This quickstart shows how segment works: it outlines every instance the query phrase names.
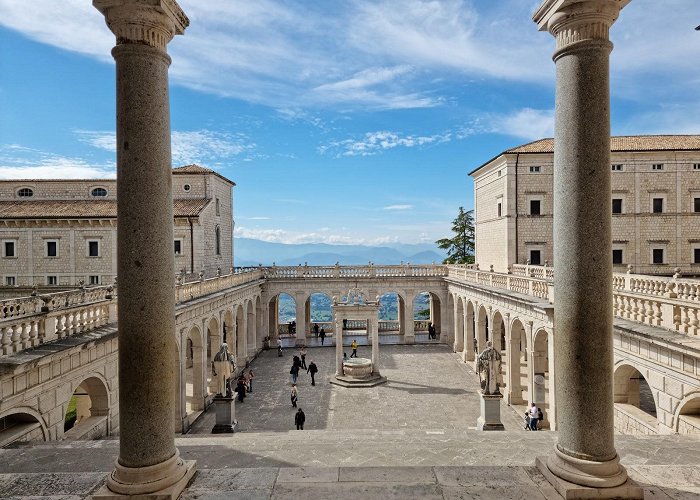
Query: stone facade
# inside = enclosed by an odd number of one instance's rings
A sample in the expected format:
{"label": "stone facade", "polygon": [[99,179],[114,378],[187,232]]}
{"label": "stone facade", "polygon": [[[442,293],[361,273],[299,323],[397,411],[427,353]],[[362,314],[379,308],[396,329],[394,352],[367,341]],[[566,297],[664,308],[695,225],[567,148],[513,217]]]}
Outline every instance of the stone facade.
{"label": "stone facade", "polygon": [[[0,181],[0,287],[37,285],[65,287],[75,285],[82,279],[88,285],[109,284],[115,279],[117,265],[116,180],[20,180],[16,181]],[[196,275],[203,270],[207,276],[215,275],[219,267],[225,272],[233,265],[233,182],[210,170],[194,165],[173,169],[174,227],[175,266],[178,271]]]}
{"label": "stone facade", "polygon": [[[612,242],[615,272],[623,272],[631,264],[636,274],[672,274],[677,266],[685,274],[700,275],[700,136],[637,136],[611,138],[612,197],[613,201]],[[544,139],[508,150],[471,172],[475,186],[476,261],[483,270],[492,265],[496,271],[504,272],[514,263],[553,264],[553,143],[551,139]]]}

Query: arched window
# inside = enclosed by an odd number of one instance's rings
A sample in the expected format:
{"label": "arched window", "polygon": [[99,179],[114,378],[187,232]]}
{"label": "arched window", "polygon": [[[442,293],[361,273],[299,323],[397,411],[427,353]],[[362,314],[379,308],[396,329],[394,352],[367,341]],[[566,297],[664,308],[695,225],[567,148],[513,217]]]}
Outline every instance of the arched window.
{"label": "arched window", "polygon": [[18,190],[17,195],[20,197],[31,197],[35,194],[31,188],[22,188]]}
{"label": "arched window", "polygon": [[221,254],[220,237],[220,229],[218,225],[215,230],[216,246],[216,254],[219,255]]}
{"label": "arched window", "polygon": [[103,197],[107,196],[108,193],[106,189],[101,187],[97,187],[97,188],[92,189],[91,194],[94,197]]}
{"label": "arched window", "polygon": [[183,185],[183,189],[185,192],[189,192],[191,189],[191,185],[189,184],[185,184]]}

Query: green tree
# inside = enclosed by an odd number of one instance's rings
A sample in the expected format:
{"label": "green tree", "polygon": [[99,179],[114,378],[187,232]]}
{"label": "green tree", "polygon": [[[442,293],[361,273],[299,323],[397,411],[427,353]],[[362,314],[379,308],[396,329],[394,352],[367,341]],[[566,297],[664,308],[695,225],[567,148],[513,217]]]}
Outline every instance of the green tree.
{"label": "green tree", "polygon": [[445,264],[469,264],[474,263],[474,252],[475,244],[474,227],[473,210],[465,211],[463,207],[459,207],[459,212],[457,217],[453,220],[452,229],[455,234],[454,238],[445,238],[435,241],[439,248],[447,250],[448,256],[443,262]]}

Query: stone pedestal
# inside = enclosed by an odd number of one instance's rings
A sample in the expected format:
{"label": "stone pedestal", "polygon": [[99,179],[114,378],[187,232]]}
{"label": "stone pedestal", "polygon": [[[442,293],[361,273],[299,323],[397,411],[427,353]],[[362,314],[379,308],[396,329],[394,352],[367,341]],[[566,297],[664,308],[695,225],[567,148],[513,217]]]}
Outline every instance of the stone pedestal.
{"label": "stone pedestal", "polygon": [[500,394],[494,395],[485,395],[480,392],[480,415],[477,421],[477,429],[483,431],[500,431],[505,430],[500,418],[500,403],[504,396]]}
{"label": "stone pedestal", "polygon": [[373,370],[373,364],[371,360],[364,358],[351,358],[343,362],[343,374],[331,378],[330,383],[345,387],[371,387],[382,384],[387,382],[386,377],[381,376],[378,371]]}
{"label": "stone pedestal", "polygon": [[212,429],[212,434],[227,433],[234,433],[237,429],[237,422],[235,419],[235,398],[231,397],[222,397],[218,396],[214,398],[213,402],[215,409],[215,425]]}

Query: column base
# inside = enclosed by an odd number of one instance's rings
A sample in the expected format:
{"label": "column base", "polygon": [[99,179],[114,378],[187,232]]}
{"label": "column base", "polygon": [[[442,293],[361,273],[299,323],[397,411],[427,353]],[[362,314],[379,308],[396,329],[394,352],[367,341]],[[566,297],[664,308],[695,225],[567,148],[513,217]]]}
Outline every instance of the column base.
{"label": "column base", "polygon": [[644,490],[630,480],[625,469],[619,463],[618,457],[608,462],[594,462],[582,460],[567,456],[555,449],[555,454],[536,458],[536,466],[548,481],[564,499],[644,499]]}
{"label": "column base", "polygon": [[404,344],[412,345],[416,343],[415,336],[404,336]]}
{"label": "column base", "polygon": [[117,462],[115,470],[108,477],[106,483],[91,497],[97,499],[119,499],[132,496],[137,496],[142,499],[159,500],[176,500],[181,494],[192,479],[196,471],[196,461],[185,461],[180,458],[178,450],[170,460],[152,466],[136,468],[124,467]]}

